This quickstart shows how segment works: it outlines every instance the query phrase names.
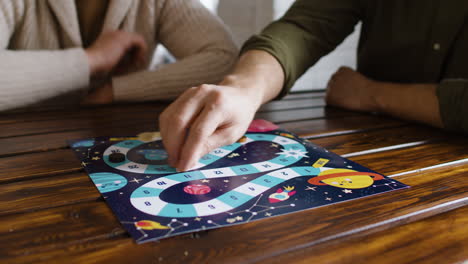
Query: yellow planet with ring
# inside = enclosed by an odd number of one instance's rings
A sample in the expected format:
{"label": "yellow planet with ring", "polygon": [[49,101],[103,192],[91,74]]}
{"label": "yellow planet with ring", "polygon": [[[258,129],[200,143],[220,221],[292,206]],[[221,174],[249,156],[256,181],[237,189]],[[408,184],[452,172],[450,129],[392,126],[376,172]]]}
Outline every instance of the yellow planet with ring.
{"label": "yellow planet with ring", "polygon": [[308,183],[316,185],[328,185],[340,188],[355,189],[360,189],[368,187],[372,185],[374,181],[383,179],[383,176],[379,174],[370,172],[359,172],[354,170],[348,169],[330,169],[322,172],[316,177],[309,179]]}

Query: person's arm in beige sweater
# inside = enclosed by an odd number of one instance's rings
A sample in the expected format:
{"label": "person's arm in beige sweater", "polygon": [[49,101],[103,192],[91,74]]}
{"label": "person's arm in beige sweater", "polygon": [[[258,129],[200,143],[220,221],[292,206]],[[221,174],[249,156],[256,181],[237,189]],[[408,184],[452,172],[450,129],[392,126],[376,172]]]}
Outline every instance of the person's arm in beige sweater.
{"label": "person's arm in beige sweater", "polygon": [[[66,93],[84,91],[88,88],[90,78],[109,74],[114,68],[129,51],[136,51],[129,63],[138,63],[144,60],[146,52],[146,44],[141,36],[135,33],[119,31],[107,32],[103,34],[87,49],[77,48],[51,50],[47,49],[16,50],[10,49],[11,39],[16,37],[18,27],[25,28],[32,27],[35,20],[29,18],[23,1],[12,1],[0,0],[0,111],[28,106]],[[23,41],[35,46],[38,40],[32,37]],[[29,10],[36,11],[33,6],[28,6]],[[46,34],[54,34],[49,30]],[[44,26],[45,31],[50,28]]]}
{"label": "person's arm in beige sweater", "polygon": [[[23,1],[8,1],[0,0],[0,111],[30,104],[38,102],[38,101],[72,91],[82,89],[88,85],[89,77],[89,69],[86,53],[81,49],[71,49],[55,51],[14,51],[9,49],[9,42],[14,33],[15,29],[22,22],[22,17],[25,11],[25,7]],[[75,74],[65,74],[72,71]],[[68,83],[65,87],[64,83]]]}
{"label": "person's arm in beige sweater", "polygon": [[177,59],[176,63],[169,64],[152,71],[142,71],[118,77],[113,78],[112,83],[115,101],[140,101],[162,99],[174,99],[188,88],[205,83],[218,83],[231,68],[238,54],[237,48],[234,43],[231,36],[222,22],[208,10],[197,0],[166,0],[160,2],[156,10],[157,40],[165,46]]}

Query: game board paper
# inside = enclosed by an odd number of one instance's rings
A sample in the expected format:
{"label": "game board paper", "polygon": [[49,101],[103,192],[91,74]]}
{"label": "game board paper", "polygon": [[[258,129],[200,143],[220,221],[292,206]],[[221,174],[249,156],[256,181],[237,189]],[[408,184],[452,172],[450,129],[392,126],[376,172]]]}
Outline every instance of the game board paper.
{"label": "game board paper", "polygon": [[94,183],[123,225],[138,243],[157,240],[180,234],[244,223],[262,219],[268,224],[268,218],[408,187],[398,181],[391,179],[300,138],[264,120],[255,120],[249,128],[248,132],[236,143],[216,149],[200,159],[196,167],[191,171],[179,173],[167,164],[167,154],[164,149],[158,133],[143,133],[136,137],[103,137],[71,141],[70,145],[77,155]]}

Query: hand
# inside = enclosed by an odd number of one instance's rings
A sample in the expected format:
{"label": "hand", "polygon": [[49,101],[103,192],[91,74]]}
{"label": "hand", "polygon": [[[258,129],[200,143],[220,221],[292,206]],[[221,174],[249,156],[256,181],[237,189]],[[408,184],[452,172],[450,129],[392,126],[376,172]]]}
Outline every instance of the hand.
{"label": "hand", "polygon": [[85,105],[90,105],[107,104],[112,103],[113,99],[113,93],[112,84],[109,82],[99,87],[94,90],[83,99],[81,103]]}
{"label": "hand", "polygon": [[141,35],[134,33],[122,31],[111,31],[102,33],[96,41],[88,48],[85,51],[88,57],[90,65],[91,78],[105,76],[116,70],[122,72],[133,67],[145,65],[147,49],[146,43]]}
{"label": "hand", "polygon": [[231,86],[205,85],[198,86],[188,90],[183,94],[161,114],[159,121],[164,145],[168,153],[170,165],[177,168],[180,171],[185,171],[194,167],[199,159],[210,151],[221,146],[231,144],[238,140],[244,134],[253,118],[256,111],[261,104],[261,100],[254,95],[248,94],[245,90]]}
{"label": "hand", "polygon": [[373,89],[372,89],[374,81],[367,78],[363,75],[347,67],[340,67],[337,72],[333,74],[328,84],[328,86],[326,98],[327,104],[352,110],[361,111],[377,111],[377,104],[373,95]]}

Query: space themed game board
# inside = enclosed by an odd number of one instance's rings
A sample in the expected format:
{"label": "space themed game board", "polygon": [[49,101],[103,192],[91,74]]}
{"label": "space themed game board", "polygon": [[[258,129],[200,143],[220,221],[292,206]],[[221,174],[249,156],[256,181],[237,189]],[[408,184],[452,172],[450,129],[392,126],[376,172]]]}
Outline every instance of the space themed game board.
{"label": "space themed game board", "polygon": [[193,170],[179,173],[167,164],[167,154],[163,147],[159,133],[144,133],[134,137],[101,137],[70,141],[70,146],[77,155],[95,185],[125,228],[138,243],[153,241],[176,235],[249,222],[367,196],[409,187],[382,175],[320,147],[278,127],[274,124],[264,120],[255,120],[250,126],[246,134],[235,143],[214,150],[200,159]]}

